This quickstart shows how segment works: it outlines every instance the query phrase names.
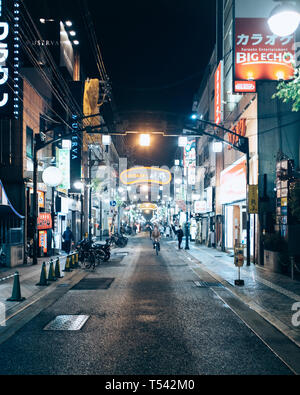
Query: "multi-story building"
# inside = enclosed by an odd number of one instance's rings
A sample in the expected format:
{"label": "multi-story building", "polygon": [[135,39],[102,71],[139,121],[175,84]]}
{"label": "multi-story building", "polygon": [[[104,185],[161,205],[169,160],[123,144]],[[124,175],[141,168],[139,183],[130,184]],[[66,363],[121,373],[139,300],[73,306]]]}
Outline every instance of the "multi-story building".
{"label": "multi-story building", "polygon": [[[262,2],[256,1],[250,3],[240,0],[217,0],[217,39],[216,46],[197,96],[193,111],[198,112],[198,119],[207,120],[235,132],[235,136],[216,128],[205,127],[214,134],[218,129],[218,135],[229,142],[238,144],[240,135],[249,139],[249,185],[254,194],[251,209],[248,201],[251,197],[247,192],[247,163],[245,154],[227,144],[223,144],[223,151],[210,155],[212,142],[209,137],[202,137],[199,151],[200,163],[206,157],[205,166],[212,171],[205,172],[202,177],[203,182],[215,188],[215,223],[214,232],[215,244],[228,251],[232,250],[236,244],[247,244],[247,220],[250,231],[250,249],[252,261],[263,265],[263,235],[279,230],[284,238],[288,239],[288,230],[287,215],[284,210],[276,206],[276,169],[278,160],[288,159],[293,161],[295,169],[299,168],[299,113],[293,113],[289,104],[273,98],[279,80],[293,78],[293,67],[291,61],[295,61],[293,49],[295,36],[281,38],[273,35],[267,24],[267,19],[276,3],[271,0]],[[256,185],[258,189],[258,199],[255,196]]]}

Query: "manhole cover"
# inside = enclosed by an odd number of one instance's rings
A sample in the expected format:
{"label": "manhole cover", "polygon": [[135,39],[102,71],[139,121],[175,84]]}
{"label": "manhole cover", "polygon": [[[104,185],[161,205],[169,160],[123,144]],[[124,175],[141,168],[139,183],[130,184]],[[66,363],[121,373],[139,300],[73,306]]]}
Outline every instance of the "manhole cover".
{"label": "manhole cover", "polygon": [[44,330],[48,330],[67,331],[73,331],[80,330],[83,326],[89,317],[88,315],[59,315],[57,317],[44,327]]}
{"label": "manhole cover", "polygon": [[90,290],[107,289],[109,288],[114,280],[114,278],[84,278],[71,289],[74,290]]}
{"label": "manhole cover", "polygon": [[223,285],[221,283],[215,282],[196,281],[194,281],[195,285],[198,287],[206,287],[204,288],[213,287],[223,287]]}

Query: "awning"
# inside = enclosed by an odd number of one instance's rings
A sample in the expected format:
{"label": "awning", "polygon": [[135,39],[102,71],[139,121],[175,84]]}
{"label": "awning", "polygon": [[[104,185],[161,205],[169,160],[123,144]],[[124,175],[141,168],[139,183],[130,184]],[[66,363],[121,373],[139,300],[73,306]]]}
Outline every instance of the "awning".
{"label": "awning", "polygon": [[0,199],[1,197],[0,203],[1,201],[0,208],[0,217],[2,218],[7,217],[5,218],[12,216],[16,216],[20,219],[24,219],[25,217],[18,213],[13,206],[9,200],[5,191],[2,181],[0,179]]}

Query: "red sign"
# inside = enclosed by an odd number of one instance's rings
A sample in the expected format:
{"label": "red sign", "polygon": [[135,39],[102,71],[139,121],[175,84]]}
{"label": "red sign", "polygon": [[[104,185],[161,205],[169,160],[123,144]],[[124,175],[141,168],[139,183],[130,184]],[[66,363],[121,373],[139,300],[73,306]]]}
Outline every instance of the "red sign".
{"label": "red sign", "polygon": [[215,124],[219,124],[221,122],[222,118],[222,70],[223,62],[221,61],[215,73]]}
{"label": "red sign", "polygon": [[[235,135],[228,133],[228,141],[235,145],[237,144],[239,140],[239,136],[236,136],[239,135],[244,137],[246,134],[246,119],[244,118],[242,119],[240,119],[238,123],[232,129],[233,132],[238,135]],[[228,149],[232,149],[232,147],[228,145]]]}
{"label": "red sign", "polygon": [[235,27],[235,80],[286,80],[291,79],[294,75],[295,54],[294,45],[295,39],[294,35],[286,37],[281,37],[274,35],[271,31],[265,18],[236,18]]}
{"label": "red sign", "polygon": [[40,213],[37,220],[37,228],[38,230],[42,230],[51,229],[52,227],[52,218],[50,213]]}
{"label": "red sign", "polygon": [[234,86],[234,91],[238,93],[247,93],[256,92],[256,82],[254,81],[235,81]]}

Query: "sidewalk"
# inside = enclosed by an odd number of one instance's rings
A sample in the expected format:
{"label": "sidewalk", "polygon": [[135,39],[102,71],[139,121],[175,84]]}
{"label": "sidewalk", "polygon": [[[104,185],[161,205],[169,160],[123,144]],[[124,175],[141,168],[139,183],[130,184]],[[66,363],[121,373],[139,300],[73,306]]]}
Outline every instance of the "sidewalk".
{"label": "sidewalk", "polygon": [[245,282],[245,286],[235,286],[234,282],[238,277],[238,270],[233,261],[234,258],[225,253],[215,249],[190,243],[190,250],[182,250],[191,262],[195,261],[203,269],[218,281],[231,292],[246,304],[288,337],[300,347],[300,326],[297,327],[292,324],[292,316],[297,311],[292,311],[293,304],[300,301],[300,282],[296,280],[292,280],[287,276],[270,272],[262,267],[252,264],[249,266],[244,265],[241,269],[241,277]]}
{"label": "sidewalk", "polygon": [[[51,257],[38,258],[38,264],[33,266],[30,261],[27,265],[23,265],[10,268],[6,267],[0,269],[0,280],[13,274],[17,271],[19,275],[21,292],[21,296],[27,298],[22,302],[16,302],[8,301],[6,300],[12,296],[13,282],[14,284],[14,277],[8,279],[4,281],[0,281],[0,305],[4,305],[6,313],[6,317],[10,316],[12,310],[16,310],[18,306],[22,307],[27,304],[27,301],[33,298],[38,299],[46,293],[45,291],[54,288],[50,286],[36,286],[40,279],[42,263],[46,262],[47,277],[48,275],[49,265],[50,259],[53,259],[54,267],[57,258],[60,258],[60,268],[63,276],[68,275],[68,279],[73,272],[63,273],[65,266],[67,255],[56,255]],[[52,282],[56,284],[58,281]]]}

